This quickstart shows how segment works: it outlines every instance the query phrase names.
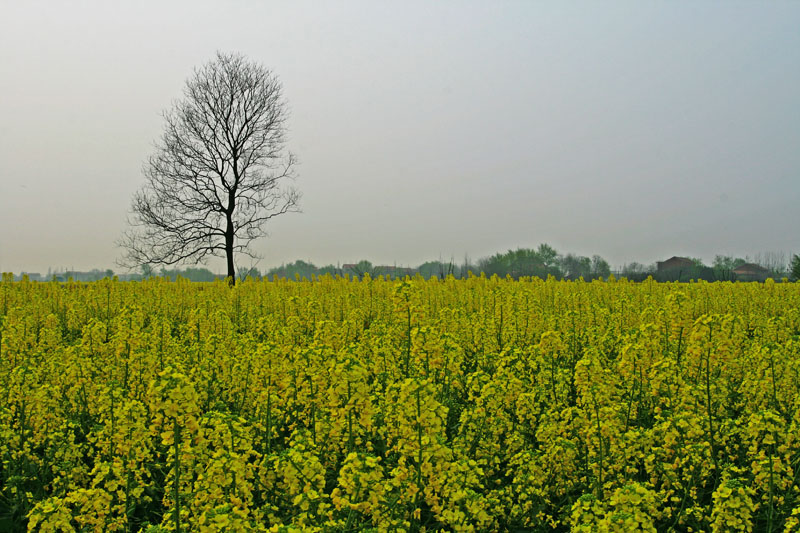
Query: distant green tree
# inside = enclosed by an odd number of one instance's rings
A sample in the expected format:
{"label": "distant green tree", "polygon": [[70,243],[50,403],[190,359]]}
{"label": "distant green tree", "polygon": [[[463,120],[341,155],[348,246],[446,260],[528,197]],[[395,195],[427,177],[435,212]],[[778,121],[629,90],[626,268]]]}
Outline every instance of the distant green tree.
{"label": "distant green tree", "polygon": [[255,267],[239,267],[237,270],[237,279],[241,281],[245,280],[249,277],[255,279],[260,279],[261,275],[260,271]]}
{"label": "distant green tree", "polygon": [[495,275],[502,277],[509,275],[516,279],[523,277],[536,277],[545,278],[550,275],[561,278],[561,271],[558,265],[558,254],[555,249],[546,244],[542,244],[537,249],[521,248],[503,253],[498,253],[492,256],[480,260],[477,268],[488,276]]}
{"label": "distant green tree", "polygon": [[623,266],[622,271],[622,276],[632,281],[643,281],[656,270],[654,266],[647,266],[637,262],[632,262]]}
{"label": "distant green tree", "polygon": [[189,267],[182,271],[178,270],[177,275],[195,282],[210,282],[215,280],[217,276],[207,268]]}
{"label": "distant green tree", "polygon": [[317,275],[322,275],[329,274],[332,276],[341,275],[342,271],[341,267],[337,266],[338,265],[329,264],[318,269]]}
{"label": "distant green tree", "polygon": [[290,280],[295,279],[306,279],[311,280],[313,275],[318,273],[317,267],[312,263],[301,260],[296,260],[295,262],[271,269],[266,273],[266,277],[270,279],[275,277],[280,278],[285,278]]}
{"label": "distant green tree", "polygon": [[145,279],[149,278],[155,275],[155,272],[151,264],[144,264],[142,265],[141,266],[142,278]]}
{"label": "distant green tree", "polygon": [[513,278],[517,279],[521,277],[539,276],[543,277],[547,277],[545,258],[551,262],[550,249],[545,250],[545,257],[540,254],[538,250],[534,250],[521,248],[515,251],[509,251],[507,255],[506,261],[508,268],[508,272]]}
{"label": "distant green tree", "polygon": [[547,269],[553,268],[557,268],[558,257],[558,253],[553,247],[545,243],[539,245],[536,251],[539,260]]}
{"label": "distant green tree", "polygon": [[361,260],[354,265],[352,269],[354,274],[360,278],[367,274],[371,277],[375,277],[380,274],[379,269],[373,266],[371,262],[367,260]]}
{"label": "distant green tree", "polygon": [[592,278],[607,278],[611,275],[610,267],[609,263],[599,255],[594,255],[592,258]]}
{"label": "distant green tree", "polygon": [[188,267],[184,270],[178,269],[170,269],[162,268],[159,272],[160,277],[168,278],[173,281],[177,280],[178,277],[194,282],[209,282],[213,281],[218,277],[214,273],[207,268],[201,267]]}
{"label": "distant green tree", "polygon": [[595,255],[591,258],[585,256],[581,256],[569,253],[559,258],[559,264],[561,272],[566,279],[576,280],[582,277],[585,279],[606,278],[610,276],[611,272],[609,263],[599,255]]}
{"label": "distant green tree", "polygon": [[732,270],[746,263],[745,259],[739,258],[735,258],[731,256],[716,255],[712,263],[712,267],[716,270]]}
{"label": "distant green tree", "polygon": [[488,276],[496,275],[503,277],[509,273],[510,267],[507,254],[497,253],[487,258],[480,259],[477,266],[479,270]]}
{"label": "distant green tree", "polygon": [[728,281],[735,279],[734,269],[746,263],[744,259],[731,256],[716,255],[712,263],[712,268],[715,280]]}
{"label": "distant green tree", "polygon": [[590,279],[592,275],[592,261],[590,258],[570,253],[560,258],[560,266],[564,276],[568,279],[576,280],[582,277],[585,279]]}
{"label": "distant green tree", "polygon": [[646,267],[642,264],[634,261],[623,266],[622,271],[622,276],[637,275],[644,274]]}
{"label": "distant green tree", "polygon": [[800,281],[800,255],[795,254],[792,259],[791,264],[791,273],[794,280]]}
{"label": "distant green tree", "polygon": [[456,275],[460,268],[454,265],[452,262],[446,263],[440,260],[429,261],[419,265],[416,269],[423,278],[429,279],[435,276],[439,279],[445,279],[449,274]]}

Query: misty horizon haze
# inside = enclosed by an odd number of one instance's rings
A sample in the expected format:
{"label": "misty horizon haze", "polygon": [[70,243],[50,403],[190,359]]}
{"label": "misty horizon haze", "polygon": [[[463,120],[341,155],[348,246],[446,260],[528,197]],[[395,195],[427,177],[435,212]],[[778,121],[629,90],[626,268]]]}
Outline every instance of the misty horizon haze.
{"label": "misty horizon haze", "polygon": [[[648,264],[677,254],[710,260],[716,255],[751,256],[764,252],[800,253],[800,121],[800,3],[560,4],[453,2],[392,5],[352,2],[336,6],[312,3],[219,5],[213,2],[110,4],[89,1],[79,5],[2,2],[0,25],[0,232],[0,271],[43,272],[66,264],[77,270],[114,267],[132,195],[143,183],[142,168],[163,128],[161,113],[180,97],[186,77],[220,51],[239,52],[269,68],[281,81],[289,110],[287,148],[299,156],[297,187],[303,192],[302,213],[281,217],[268,225],[269,237],[254,244],[260,270],[301,259],[321,265],[367,259],[376,264],[414,266],[434,259],[475,260],[497,252],[548,243],[561,252],[604,256],[614,267],[633,261]],[[208,268],[221,272],[222,262],[211,261]]]}

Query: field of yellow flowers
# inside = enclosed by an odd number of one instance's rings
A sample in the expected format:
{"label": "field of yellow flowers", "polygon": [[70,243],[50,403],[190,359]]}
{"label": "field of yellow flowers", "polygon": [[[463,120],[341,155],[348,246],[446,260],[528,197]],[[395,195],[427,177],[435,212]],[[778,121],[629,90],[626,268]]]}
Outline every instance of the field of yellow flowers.
{"label": "field of yellow flowers", "polygon": [[276,281],[196,284],[155,279],[143,282],[48,283],[14,282],[6,275],[0,285],[0,526],[2,531],[604,531],[797,531],[800,514],[800,284],[688,283],[571,282],[473,277],[466,280],[319,279],[312,282]]}

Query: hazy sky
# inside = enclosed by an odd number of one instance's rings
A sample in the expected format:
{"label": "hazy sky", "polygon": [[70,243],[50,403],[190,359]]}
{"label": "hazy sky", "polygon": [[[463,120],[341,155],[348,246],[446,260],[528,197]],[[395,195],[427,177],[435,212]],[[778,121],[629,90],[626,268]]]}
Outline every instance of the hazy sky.
{"label": "hazy sky", "polygon": [[299,258],[321,264],[369,259],[377,264],[415,265],[431,258],[477,258],[506,249],[548,242],[560,251],[603,255],[614,266],[633,260],[647,263],[673,255],[753,254],[764,251],[800,252],[800,2],[377,2],[200,2],[49,2],[0,0],[0,271],[46,271],[48,267],[113,268],[132,195],[143,183],[141,169],[163,127],[160,112],[181,96],[185,77],[219,51],[238,51],[274,70],[282,82],[291,113],[288,147],[300,157],[297,186],[303,191],[302,214],[288,214],[271,224],[271,237],[258,243],[262,269]]}

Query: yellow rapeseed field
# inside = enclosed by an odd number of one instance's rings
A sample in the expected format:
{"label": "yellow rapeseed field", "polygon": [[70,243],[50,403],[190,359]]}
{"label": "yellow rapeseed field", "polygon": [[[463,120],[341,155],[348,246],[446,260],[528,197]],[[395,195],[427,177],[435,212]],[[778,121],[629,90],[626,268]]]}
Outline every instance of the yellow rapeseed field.
{"label": "yellow rapeseed field", "polygon": [[797,531],[800,518],[800,284],[687,283],[564,282],[551,279],[383,280],[248,281],[236,286],[175,282],[15,283],[6,275],[0,286],[0,531],[429,531]]}

